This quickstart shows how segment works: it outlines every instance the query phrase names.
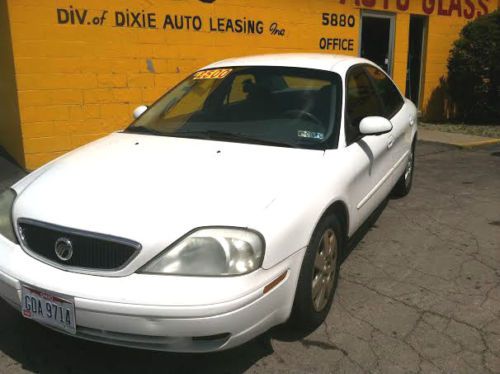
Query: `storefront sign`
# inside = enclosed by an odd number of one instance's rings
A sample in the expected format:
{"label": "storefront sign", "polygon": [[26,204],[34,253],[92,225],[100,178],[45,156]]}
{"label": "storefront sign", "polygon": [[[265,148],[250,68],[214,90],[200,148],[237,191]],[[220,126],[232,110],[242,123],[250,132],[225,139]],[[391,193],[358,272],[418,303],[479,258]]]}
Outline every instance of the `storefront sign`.
{"label": "storefront sign", "polygon": [[57,23],[62,24],[96,26],[101,26],[110,25],[114,27],[120,27],[144,29],[162,29],[166,31],[182,30],[193,31],[203,31],[223,33],[250,34],[262,34],[267,32],[275,36],[285,36],[286,32],[285,28],[277,22],[271,22],[267,28],[263,20],[256,18],[206,17],[195,15],[167,14],[159,15],[155,12],[124,10],[108,11],[110,10],[93,10],[78,8],[71,6],[67,8],[57,8]]}
{"label": "storefront sign", "polygon": [[[469,0],[451,0],[447,1],[443,0],[338,0],[340,4],[361,7],[370,9],[373,8],[386,10],[403,11],[407,11],[414,9],[427,15],[450,16],[454,16],[463,17],[467,19],[471,19],[488,13],[487,0],[479,0],[475,1]],[[418,9],[413,8],[418,5]]]}

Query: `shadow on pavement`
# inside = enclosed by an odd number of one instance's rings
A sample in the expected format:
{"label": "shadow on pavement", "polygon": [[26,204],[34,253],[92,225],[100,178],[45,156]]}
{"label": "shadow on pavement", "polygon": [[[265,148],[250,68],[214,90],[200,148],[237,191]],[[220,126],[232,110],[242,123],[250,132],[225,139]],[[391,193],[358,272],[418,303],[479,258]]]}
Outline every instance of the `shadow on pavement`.
{"label": "shadow on pavement", "polygon": [[4,149],[0,147],[0,192],[9,187],[27,174],[5,151]]}

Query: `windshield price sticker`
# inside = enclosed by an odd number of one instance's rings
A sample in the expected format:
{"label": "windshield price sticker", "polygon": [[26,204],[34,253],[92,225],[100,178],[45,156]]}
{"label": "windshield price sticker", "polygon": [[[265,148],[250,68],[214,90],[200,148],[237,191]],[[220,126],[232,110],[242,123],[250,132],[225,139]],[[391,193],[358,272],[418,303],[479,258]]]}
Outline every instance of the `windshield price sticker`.
{"label": "windshield price sticker", "polygon": [[193,75],[193,79],[197,80],[206,79],[222,79],[226,77],[232,70],[233,69],[212,69],[210,70],[205,70],[197,72]]}

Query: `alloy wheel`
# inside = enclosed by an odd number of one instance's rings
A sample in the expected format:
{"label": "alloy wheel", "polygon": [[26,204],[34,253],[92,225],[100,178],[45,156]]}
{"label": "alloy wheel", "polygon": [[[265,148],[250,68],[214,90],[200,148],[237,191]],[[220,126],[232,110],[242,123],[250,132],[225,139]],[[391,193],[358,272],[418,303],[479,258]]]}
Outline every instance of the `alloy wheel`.
{"label": "alloy wheel", "polygon": [[405,172],[404,177],[406,186],[410,185],[413,169],[413,159],[414,155],[413,154],[413,150],[411,150],[409,154]]}
{"label": "alloy wheel", "polygon": [[312,300],[315,311],[319,312],[324,309],[327,304],[334,285],[337,268],[336,267],[338,252],[338,246],[336,236],[333,229],[327,229],[323,234],[318,246],[314,263],[314,267],[312,283]]}

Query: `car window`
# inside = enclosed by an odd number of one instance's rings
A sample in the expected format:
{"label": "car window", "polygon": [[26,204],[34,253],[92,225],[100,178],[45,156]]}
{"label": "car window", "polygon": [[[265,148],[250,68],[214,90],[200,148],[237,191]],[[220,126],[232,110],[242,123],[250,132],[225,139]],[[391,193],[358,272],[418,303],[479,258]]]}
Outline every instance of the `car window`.
{"label": "car window", "polygon": [[314,88],[319,89],[329,84],[329,82],[322,80],[316,79],[307,79],[299,77],[289,76],[284,76],[284,80],[285,80],[287,86],[292,89]]}
{"label": "car window", "polygon": [[255,84],[255,76],[248,74],[243,74],[236,76],[232,82],[227,101],[229,104],[242,101],[247,99],[248,91],[249,87]]}
{"label": "car window", "polygon": [[[156,135],[197,138],[238,142],[243,142],[312,149],[322,149],[335,146],[338,136],[342,89],[341,79],[339,75],[331,72],[313,69],[269,66],[246,67],[242,66],[202,70],[183,81],[154,104],[125,131],[147,133]],[[287,82],[293,82],[293,87],[288,86]]]}
{"label": "car window", "polygon": [[167,110],[163,111],[161,114],[162,119],[166,120],[189,114],[196,111],[200,110],[204,101],[211,92],[213,88],[211,83],[207,81],[201,81],[196,87],[194,94],[186,95],[188,88],[181,90],[177,90],[175,96],[173,96],[171,104]]}
{"label": "car window", "polygon": [[403,99],[400,94],[398,90],[391,80],[379,69],[375,67],[371,66],[365,66],[365,70],[374,83],[375,89],[377,93],[380,97],[384,107],[384,118],[390,119],[399,111],[404,103]]}
{"label": "car window", "polygon": [[348,145],[355,141],[360,136],[359,128],[359,124],[364,117],[371,116],[383,116],[384,112],[373,85],[362,67],[358,66],[353,68],[349,71],[347,81],[345,130],[346,140]]}

